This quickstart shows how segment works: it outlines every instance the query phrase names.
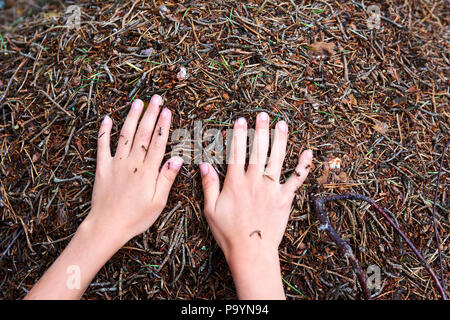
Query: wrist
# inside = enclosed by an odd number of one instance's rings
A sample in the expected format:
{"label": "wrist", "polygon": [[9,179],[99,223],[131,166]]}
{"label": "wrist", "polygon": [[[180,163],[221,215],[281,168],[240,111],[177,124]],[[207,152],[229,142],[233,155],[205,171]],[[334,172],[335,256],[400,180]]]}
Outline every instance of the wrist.
{"label": "wrist", "polygon": [[95,223],[91,216],[88,216],[80,225],[76,232],[67,246],[58,258],[25,298],[30,299],[79,299],[99,270],[124,243],[121,237],[118,237],[113,233],[106,229],[103,225]]}
{"label": "wrist", "polygon": [[263,247],[265,246],[249,247],[242,246],[238,249],[234,250],[230,250],[228,254],[226,255],[226,259],[231,268],[237,271],[248,268],[247,266],[251,266],[251,268],[258,268],[262,266],[262,264],[279,265],[279,260],[278,249]]}
{"label": "wrist", "polygon": [[226,258],[229,265],[238,294],[239,299],[285,299],[284,291],[281,276],[281,272],[278,251],[274,249],[258,250],[251,249],[246,251],[240,250],[232,253]]}
{"label": "wrist", "polygon": [[90,242],[96,246],[99,246],[104,249],[110,249],[115,252],[119,250],[129,239],[124,233],[117,229],[99,221],[98,221],[90,214],[80,225],[76,233],[81,237],[85,239]]}

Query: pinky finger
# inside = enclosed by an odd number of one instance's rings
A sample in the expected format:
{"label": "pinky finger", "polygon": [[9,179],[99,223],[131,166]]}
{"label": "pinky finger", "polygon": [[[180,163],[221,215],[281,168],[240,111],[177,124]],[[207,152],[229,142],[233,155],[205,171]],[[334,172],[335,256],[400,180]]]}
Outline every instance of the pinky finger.
{"label": "pinky finger", "polygon": [[300,156],[298,164],[294,172],[288,180],[282,187],[286,192],[291,193],[295,193],[298,188],[302,185],[309,173],[311,167],[312,157],[312,150],[305,150]]}
{"label": "pinky finger", "polygon": [[97,145],[98,143],[97,158],[97,163],[100,165],[104,164],[106,161],[111,159],[110,141],[110,137],[112,126],[112,120],[107,114],[101,124],[99,131]]}

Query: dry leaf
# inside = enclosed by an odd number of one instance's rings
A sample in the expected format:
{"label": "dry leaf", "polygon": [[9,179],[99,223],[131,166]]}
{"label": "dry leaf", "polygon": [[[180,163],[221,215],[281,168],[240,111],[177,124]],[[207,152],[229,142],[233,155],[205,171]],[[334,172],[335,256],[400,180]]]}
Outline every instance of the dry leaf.
{"label": "dry leaf", "polygon": [[139,55],[147,57],[151,55],[153,52],[154,51],[153,48],[147,48],[149,49],[142,50]]}
{"label": "dry leaf", "polygon": [[40,157],[40,154],[41,153],[37,152],[33,154],[32,158],[32,162],[34,163],[38,161]]}
{"label": "dry leaf", "polygon": [[45,19],[50,20],[52,20],[54,17],[56,21],[58,17],[59,19],[60,13],[55,10],[48,12],[46,12],[43,14]]}
{"label": "dry leaf", "polygon": [[79,139],[75,139],[75,143],[78,149],[82,154],[83,152],[84,154],[85,150],[83,146],[82,141]]}
{"label": "dry leaf", "polygon": [[382,134],[384,134],[388,131],[389,127],[388,124],[387,124],[383,122],[377,122],[375,126],[374,125],[374,129],[378,132]]}
{"label": "dry leaf", "polygon": [[316,59],[323,60],[327,59],[335,54],[334,47],[334,43],[330,43],[319,41],[321,42],[316,42],[312,44],[312,48],[313,54]]}
{"label": "dry leaf", "polygon": [[318,184],[321,185],[325,184],[329,181],[328,180],[330,173],[330,168],[328,162],[325,162],[324,165],[324,167],[322,175],[318,178],[317,179]]}
{"label": "dry leaf", "polygon": [[61,226],[67,223],[68,219],[66,211],[65,211],[63,206],[59,206],[58,210],[57,211],[57,216],[56,221],[57,219],[57,225],[60,226]]}
{"label": "dry leaf", "polygon": [[405,104],[407,102],[407,98],[405,97],[397,97],[392,100],[392,105],[393,107],[399,105]]}
{"label": "dry leaf", "polygon": [[356,106],[358,104],[357,100],[354,96],[353,94],[349,94],[350,103],[354,106]]}
{"label": "dry leaf", "polygon": [[348,175],[343,171],[338,174],[339,175],[334,175],[335,180],[342,183],[348,183],[349,181]]}
{"label": "dry leaf", "polygon": [[419,91],[421,91],[415,86],[410,87],[407,91],[409,93],[415,93]]}
{"label": "dry leaf", "polygon": [[229,100],[230,98],[229,94],[228,93],[224,91],[223,93],[222,91],[222,96],[225,100]]}

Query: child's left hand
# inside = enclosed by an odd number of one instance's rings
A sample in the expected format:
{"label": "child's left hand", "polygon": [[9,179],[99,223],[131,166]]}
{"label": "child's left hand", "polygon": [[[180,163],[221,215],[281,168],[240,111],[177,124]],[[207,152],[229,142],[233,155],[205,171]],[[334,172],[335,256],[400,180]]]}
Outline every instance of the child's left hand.
{"label": "child's left hand", "polygon": [[[90,213],[82,224],[89,224],[106,232],[111,232],[119,237],[119,241],[125,242],[148,229],[160,215],[166,204],[170,189],[183,162],[180,157],[174,157],[170,159],[160,168],[165,152],[171,121],[171,111],[165,107],[160,114],[161,96],[155,95],[151,100],[146,111],[137,127],[144,105],[141,100],[135,100],[121,130],[117,150],[113,158],[110,149],[110,134],[112,126],[112,120],[106,116],[100,128],[98,140],[97,168],[92,200],[92,208]],[[158,113],[160,115],[157,123]]]}
{"label": "child's left hand", "polygon": [[68,245],[62,253],[28,294],[25,299],[76,299],[80,298],[98,271],[110,258],[117,251],[130,239],[148,229],[160,215],[165,206],[170,189],[182,164],[182,159],[178,157],[171,158],[160,168],[165,153],[171,121],[171,112],[166,108],[159,112],[162,101],[160,96],[154,95],[146,111],[140,120],[144,106],[141,100],[134,101],[120,133],[117,150],[113,158],[110,149],[110,135],[113,121],[108,117],[103,120],[98,137],[97,166],[91,211],[82,223]]}

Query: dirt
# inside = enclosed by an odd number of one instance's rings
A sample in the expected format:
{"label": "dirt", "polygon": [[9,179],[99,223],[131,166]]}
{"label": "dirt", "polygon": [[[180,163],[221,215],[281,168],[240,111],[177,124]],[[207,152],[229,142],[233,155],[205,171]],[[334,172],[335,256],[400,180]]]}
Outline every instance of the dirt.
{"label": "dirt", "polygon": [[[444,145],[449,141],[449,71],[448,12],[445,1],[385,1],[378,7],[382,16],[378,21],[368,7],[378,2],[326,1],[180,1],[81,1],[77,8],[58,1],[6,1],[6,8],[0,11],[0,217],[0,299],[19,299],[25,295],[66,246],[89,209],[95,169],[97,131],[102,118],[108,114],[114,121],[114,144],[131,102],[137,97],[147,101],[154,94],[160,94],[174,114],[172,127],[193,130],[195,121],[201,120],[204,128],[230,129],[234,120],[244,115],[253,125],[257,111],[264,110],[274,119],[288,122],[290,133],[283,180],[293,173],[299,152],[310,147],[315,154],[311,173],[296,197],[280,252],[282,273],[288,299],[362,299],[357,278],[350,264],[322,229],[308,201],[312,190],[320,195],[358,193],[373,198],[408,236],[439,276],[441,271],[432,218],[434,193]],[[100,271],[84,295],[84,299],[236,299],[232,277],[202,213],[203,199],[198,165],[192,163],[183,166],[162,216],[148,232],[129,241]],[[326,209],[331,223],[352,248],[365,271],[372,266],[380,268],[380,287],[372,291],[375,299],[440,299],[431,277],[391,226],[364,202],[342,201],[330,204]],[[445,154],[437,201],[436,219],[443,257],[443,273],[448,273],[448,237],[449,217],[447,193],[450,178],[448,160]],[[330,169],[330,161],[339,157],[339,169]],[[223,178],[227,167],[222,164],[215,166]],[[168,152],[177,144],[171,141]]]}

